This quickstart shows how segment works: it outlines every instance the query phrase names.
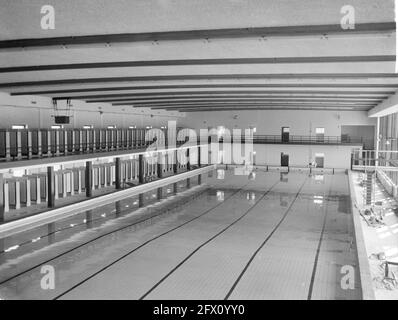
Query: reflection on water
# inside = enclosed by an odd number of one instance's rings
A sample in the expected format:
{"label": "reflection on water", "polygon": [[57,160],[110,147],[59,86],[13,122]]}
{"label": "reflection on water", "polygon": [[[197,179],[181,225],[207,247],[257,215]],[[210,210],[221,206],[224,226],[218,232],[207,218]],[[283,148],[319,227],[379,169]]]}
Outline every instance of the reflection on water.
{"label": "reflection on water", "polygon": [[224,191],[217,191],[216,196],[217,196],[217,200],[220,201],[224,201]]}
{"label": "reflection on water", "polygon": [[249,173],[248,178],[250,180],[255,180],[256,176],[256,173],[253,171]]}
{"label": "reflection on water", "polygon": [[288,177],[288,173],[286,172],[280,172],[280,182],[288,183],[287,182],[289,181]]}
{"label": "reflection on water", "polygon": [[222,180],[225,179],[225,170],[223,169],[218,169],[217,172],[217,178],[218,180]]}
{"label": "reflection on water", "polygon": [[255,192],[248,192],[246,196],[246,199],[249,200],[255,200],[256,198]]}

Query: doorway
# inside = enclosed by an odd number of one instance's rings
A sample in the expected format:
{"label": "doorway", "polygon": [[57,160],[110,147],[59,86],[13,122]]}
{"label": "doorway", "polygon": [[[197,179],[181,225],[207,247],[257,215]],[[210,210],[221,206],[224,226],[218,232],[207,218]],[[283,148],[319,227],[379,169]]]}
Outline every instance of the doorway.
{"label": "doorway", "polygon": [[290,131],[290,127],[282,127],[282,142],[285,143],[289,142]]}
{"label": "doorway", "polygon": [[289,165],[289,155],[287,154],[281,153],[281,166],[284,167],[288,167]]}
{"label": "doorway", "polygon": [[324,168],[324,154],[322,153],[316,153],[315,155],[315,159],[316,167],[319,168]]}

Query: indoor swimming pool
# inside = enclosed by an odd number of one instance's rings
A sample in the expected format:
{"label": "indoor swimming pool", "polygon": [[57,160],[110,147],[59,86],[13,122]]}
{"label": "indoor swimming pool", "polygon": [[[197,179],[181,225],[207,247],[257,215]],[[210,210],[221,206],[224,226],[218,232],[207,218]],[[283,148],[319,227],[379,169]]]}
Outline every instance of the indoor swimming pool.
{"label": "indoor swimming pool", "polygon": [[[300,172],[281,173],[257,169],[249,175],[241,175],[234,168],[218,169],[132,197],[71,216],[0,240],[0,299],[362,299],[347,174],[311,174]],[[347,265],[355,271],[354,288],[348,288],[341,284]],[[52,270],[54,275],[53,287],[48,286],[48,270]]]}

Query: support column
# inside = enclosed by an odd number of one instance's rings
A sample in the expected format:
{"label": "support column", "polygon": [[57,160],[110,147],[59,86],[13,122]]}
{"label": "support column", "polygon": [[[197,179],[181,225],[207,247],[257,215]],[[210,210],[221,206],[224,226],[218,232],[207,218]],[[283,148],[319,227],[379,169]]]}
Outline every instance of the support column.
{"label": "support column", "polygon": [[66,130],[63,131],[64,137],[64,154],[67,155],[68,153],[68,131]]}
{"label": "support column", "polygon": [[10,137],[10,133],[11,132],[7,131],[5,133],[5,140],[6,156],[6,161],[11,160],[11,148]]}
{"label": "support column", "polygon": [[38,176],[35,177],[36,189],[36,204],[40,204],[41,202],[41,184],[40,177]]}
{"label": "support column", "polygon": [[70,173],[70,184],[71,191],[70,193],[72,197],[74,194],[74,173],[72,170]]}
{"label": "support column", "polygon": [[55,133],[55,152],[56,156],[59,156],[60,148],[59,149],[60,139],[60,134],[59,130],[56,130]]}
{"label": "support column", "polygon": [[54,167],[47,167],[47,199],[48,197],[47,203],[49,208],[54,208],[55,206],[55,186],[54,171]]}
{"label": "support column", "polygon": [[20,185],[20,181],[18,178],[15,182],[15,206],[16,210],[20,209],[21,207],[21,202],[20,189],[21,191]]}
{"label": "support column", "polygon": [[176,195],[178,191],[178,183],[176,182],[174,183],[173,184],[173,194]]}
{"label": "support column", "polygon": [[377,136],[376,143],[376,149],[375,162],[375,166],[376,174],[379,164],[379,157],[380,139],[380,117],[377,117],[377,121],[376,132]]}
{"label": "support column", "polygon": [[92,197],[92,178],[93,174],[92,169],[93,169],[92,165],[92,161],[88,161],[86,162],[85,177],[85,182],[86,196],[88,197]]}
{"label": "support column", "polygon": [[18,130],[17,133],[17,159],[20,160],[22,159],[22,141],[21,134],[22,134],[20,130]]}
{"label": "support column", "polygon": [[138,178],[140,179],[138,179],[140,184],[143,184],[144,182],[144,158],[142,154],[140,154],[139,157],[139,171]]}
{"label": "support column", "polygon": [[48,146],[47,152],[47,156],[50,157],[52,153],[51,138],[51,131],[48,130],[47,133],[47,148]]}
{"label": "support column", "polygon": [[92,151],[95,152],[96,150],[96,131],[94,128],[92,131]]}
{"label": "support column", "polygon": [[160,152],[158,155],[157,170],[157,175],[159,179],[163,178],[163,169],[164,155]]}
{"label": "support column", "polygon": [[121,158],[116,158],[115,167],[115,181],[116,189],[120,190],[121,188],[122,190],[122,186],[121,179],[122,181],[121,163]]}
{"label": "support column", "polygon": [[109,130],[105,130],[105,148],[108,152],[110,150],[109,145]]}
{"label": "support column", "polygon": [[38,156],[41,157],[42,157],[42,133],[39,129],[37,133],[37,138],[38,152]]}
{"label": "support column", "polygon": [[30,181],[29,177],[27,177],[26,184],[26,206],[29,207],[31,206],[31,188]]}
{"label": "support column", "polygon": [[201,148],[199,145],[197,149],[198,157],[197,155],[198,159],[198,166],[200,169],[201,165]]}
{"label": "support column", "polygon": [[83,134],[82,130],[79,130],[79,152],[82,153],[84,152],[83,147],[83,136],[82,132]]}
{"label": "support column", "polygon": [[4,212],[5,214],[4,205],[4,178],[2,173],[0,173],[0,222],[4,222]]}
{"label": "support column", "polygon": [[32,132],[30,131],[27,132],[28,138],[28,159],[31,159],[32,157]]}
{"label": "support column", "polygon": [[189,171],[191,170],[190,157],[190,150],[188,147],[186,153],[187,161],[187,165],[186,163],[187,171]]}
{"label": "support column", "polygon": [[75,138],[75,130],[72,130],[72,152],[75,152],[76,151]]}
{"label": "support column", "polygon": [[67,196],[67,185],[68,187],[67,180],[67,174],[68,174],[67,172],[63,172],[62,175],[62,182],[63,190],[62,194],[63,198],[66,198]]}

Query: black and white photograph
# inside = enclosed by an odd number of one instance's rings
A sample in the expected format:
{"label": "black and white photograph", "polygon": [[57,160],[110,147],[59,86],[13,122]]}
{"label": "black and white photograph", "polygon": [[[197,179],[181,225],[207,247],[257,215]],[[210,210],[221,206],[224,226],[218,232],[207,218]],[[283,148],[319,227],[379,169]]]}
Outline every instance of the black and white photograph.
{"label": "black and white photograph", "polygon": [[138,308],[145,305],[144,319],[236,318],[253,317],[255,304],[281,300],[287,301],[398,300],[398,65],[397,0],[0,0],[0,306],[10,300],[128,301]]}

